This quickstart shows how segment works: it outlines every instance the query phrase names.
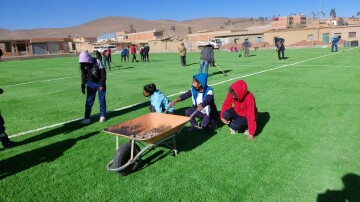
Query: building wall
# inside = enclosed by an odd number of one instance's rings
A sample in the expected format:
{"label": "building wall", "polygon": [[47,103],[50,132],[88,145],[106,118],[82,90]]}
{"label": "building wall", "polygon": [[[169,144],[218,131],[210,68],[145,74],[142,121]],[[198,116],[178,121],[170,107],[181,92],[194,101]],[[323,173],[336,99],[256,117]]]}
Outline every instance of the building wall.
{"label": "building wall", "polygon": [[[319,28],[321,29],[315,28],[300,29],[284,30],[271,30],[264,33],[264,40],[265,42],[269,42],[270,44],[274,44],[273,40],[275,36],[278,36],[285,39],[285,43],[289,45],[296,43],[303,40],[308,41],[317,41],[315,40],[323,41],[323,36],[324,34],[328,34],[330,38],[330,42],[332,36],[341,34],[340,35],[342,36],[342,40],[349,41],[359,41],[360,39],[360,26],[346,26],[342,27],[333,27]],[[356,33],[354,38],[350,38],[349,36],[349,32]],[[307,37],[310,35],[314,36],[312,40]]]}

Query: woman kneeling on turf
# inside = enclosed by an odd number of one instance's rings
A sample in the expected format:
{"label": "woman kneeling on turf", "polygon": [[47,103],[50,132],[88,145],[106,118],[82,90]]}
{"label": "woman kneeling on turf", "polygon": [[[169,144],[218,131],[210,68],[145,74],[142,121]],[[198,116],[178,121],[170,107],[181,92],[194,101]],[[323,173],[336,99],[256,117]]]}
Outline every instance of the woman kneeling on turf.
{"label": "woman kneeling on turf", "polygon": [[230,85],[229,91],[224,101],[220,115],[222,122],[230,126],[230,134],[235,134],[237,131],[249,135],[249,139],[254,139],[255,134],[257,125],[256,121],[257,115],[257,111],[255,99],[254,95],[249,91],[247,89],[247,85],[244,80],[240,80]]}

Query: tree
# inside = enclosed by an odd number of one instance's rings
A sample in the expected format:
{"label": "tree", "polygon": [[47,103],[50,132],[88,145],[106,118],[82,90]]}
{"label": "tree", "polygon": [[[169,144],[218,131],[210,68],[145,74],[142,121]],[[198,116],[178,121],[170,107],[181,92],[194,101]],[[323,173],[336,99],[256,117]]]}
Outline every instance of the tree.
{"label": "tree", "polygon": [[339,18],[338,22],[337,20],[337,24],[338,26],[342,26],[346,25],[346,22],[342,19],[344,18]]}
{"label": "tree", "polygon": [[330,11],[330,15],[332,18],[336,18],[336,13],[335,8],[332,8]]}
{"label": "tree", "polygon": [[129,26],[129,29],[130,33],[136,33],[136,31],[132,24]]}
{"label": "tree", "polygon": [[357,16],[360,16],[360,12],[357,12]]}
{"label": "tree", "polygon": [[192,30],[190,25],[188,28],[188,32],[186,33],[191,34],[192,34]]}
{"label": "tree", "polygon": [[223,28],[224,30],[224,26],[220,26],[221,31]]}

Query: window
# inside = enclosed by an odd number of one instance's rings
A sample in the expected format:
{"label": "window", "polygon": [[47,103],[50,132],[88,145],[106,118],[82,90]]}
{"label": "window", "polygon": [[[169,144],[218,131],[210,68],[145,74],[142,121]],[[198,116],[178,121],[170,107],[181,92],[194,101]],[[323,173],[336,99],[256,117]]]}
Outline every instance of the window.
{"label": "window", "polygon": [[356,38],[356,32],[349,32],[349,33],[348,37],[351,38]]}
{"label": "window", "polygon": [[261,43],[262,41],[263,43],[263,38],[261,37],[257,37],[257,42]]}
{"label": "window", "polygon": [[308,42],[309,41],[313,41],[314,39],[314,38],[313,34],[308,34],[307,37]]}

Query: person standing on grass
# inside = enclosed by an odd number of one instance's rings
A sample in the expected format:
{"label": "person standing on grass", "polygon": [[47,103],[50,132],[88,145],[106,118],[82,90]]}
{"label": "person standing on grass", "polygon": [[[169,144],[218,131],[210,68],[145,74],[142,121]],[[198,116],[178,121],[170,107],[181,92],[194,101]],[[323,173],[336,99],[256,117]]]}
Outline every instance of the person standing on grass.
{"label": "person standing on grass", "polygon": [[230,129],[230,134],[236,134],[236,131],[243,133],[247,135],[249,139],[253,139],[256,131],[257,125],[256,121],[257,115],[257,109],[254,95],[249,91],[247,89],[247,83],[243,80],[239,80],[230,85],[229,90],[223,104],[220,115],[220,118],[223,123],[229,125]]}
{"label": "person standing on grass", "polygon": [[186,52],[187,50],[183,42],[182,44],[181,42],[180,47],[178,47],[179,52],[180,56],[181,63],[184,68],[186,65]]}
{"label": "person standing on grass", "polygon": [[244,51],[244,57],[248,57],[249,56],[249,52],[250,46],[251,45],[249,41],[248,42],[248,38],[247,37],[243,43],[242,42],[242,47]]}
{"label": "person standing on grass", "polygon": [[[80,122],[85,125],[90,123],[90,116],[93,104],[96,96],[96,92],[98,92],[98,97],[100,105],[100,118],[99,122],[106,122],[106,97],[105,99],[106,91],[106,68],[102,64],[100,60],[92,57],[86,50],[79,55],[79,61],[81,72],[81,90],[83,94],[87,93],[85,108],[85,112],[84,119]],[[86,86],[86,91],[85,89]]]}
{"label": "person standing on grass", "polygon": [[134,59],[137,63],[138,61],[136,58],[136,48],[135,44],[132,44],[130,48],[130,52],[132,55],[132,63],[134,63]]}
{"label": "person standing on grass", "polygon": [[[192,107],[185,110],[185,115],[190,117],[196,110],[195,116],[190,120],[191,126],[187,131],[193,131],[201,128],[205,129],[216,130],[217,128],[218,113],[217,108],[215,104],[214,97],[214,92],[212,88],[207,85],[207,80],[208,76],[204,73],[193,76],[192,85],[190,89],[179,97],[172,101],[169,106],[170,107],[174,106],[178,102],[185,100],[191,97],[192,99]],[[195,117],[201,120],[200,121],[199,126],[195,118]]]}
{"label": "person standing on grass", "polygon": [[338,37],[334,36],[332,39],[332,46],[331,51],[334,52],[334,46],[335,48],[335,52],[338,52],[338,42],[340,41],[341,37],[342,36],[336,36]]}
{"label": "person standing on grass", "polygon": [[213,46],[209,44],[202,48],[200,58],[200,65],[198,73],[201,74],[203,70],[204,66],[205,68],[205,72],[208,76],[208,72],[209,64],[214,64],[214,55]]}
{"label": "person standing on grass", "polygon": [[144,62],[144,46],[141,46],[140,50],[139,51],[141,57],[141,61]]}
{"label": "person standing on grass", "polygon": [[145,85],[143,89],[143,95],[146,97],[150,97],[150,107],[149,105],[150,112],[158,112],[162,113],[166,111],[167,109],[167,113],[173,113],[174,111],[174,107],[169,107],[170,101],[166,96],[162,94],[160,90],[157,89],[155,84],[154,83],[150,83],[150,84]]}
{"label": "person standing on grass", "polygon": [[111,53],[111,48],[109,47],[107,48],[109,55],[108,53],[108,58],[109,62],[112,62]]}
{"label": "person standing on grass", "polygon": [[143,54],[144,56],[144,62],[149,62],[149,54],[150,48],[148,44],[144,46]]}
{"label": "person standing on grass", "polygon": [[[5,131],[5,122],[1,114],[1,111],[0,114],[0,139],[2,144],[4,148],[4,149],[8,149],[14,146],[15,142],[11,141],[8,137],[8,136]],[[4,92],[3,89],[0,88],[0,94],[2,94]]]}
{"label": "person standing on grass", "polygon": [[103,63],[106,70],[107,62],[108,64],[110,72],[111,70],[111,69],[109,57],[111,53],[111,49],[110,51],[107,49],[106,49],[102,52],[104,60],[104,61]]}
{"label": "person standing on grass", "polygon": [[[276,50],[278,54],[278,58],[279,60],[284,59],[285,59],[284,56],[285,47],[284,44],[285,40],[283,38],[275,37],[274,39]],[[281,53],[281,57],[280,55]]]}

